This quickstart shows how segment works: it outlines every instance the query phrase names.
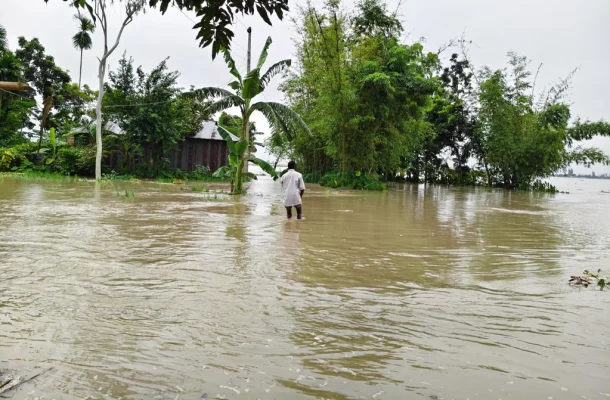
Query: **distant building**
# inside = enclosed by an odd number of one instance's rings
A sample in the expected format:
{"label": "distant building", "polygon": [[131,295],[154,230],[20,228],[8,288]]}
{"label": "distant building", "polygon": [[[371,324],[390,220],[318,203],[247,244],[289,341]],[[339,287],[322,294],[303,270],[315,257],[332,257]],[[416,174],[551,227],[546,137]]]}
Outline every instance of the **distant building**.
{"label": "distant building", "polygon": [[[228,147],[225,141],[219,133],[220,129],[229,134],[234,142],[238,142],[240,139],[225,129],[217,125],[216,121],[204,121],[201,130],[191,136],[187,136],[183,141],[177,143],[177,149],[168,152],[166,155],[170,163],[170,168],[186,171],[192,171],[201,166],[207,167],[212,172],[223,166],[228,165]],[[117,124],[112,122],[108,122],[105,129],[119,135],[124,133]],[[109,164],[115,167],[120,164],[121,157],[120,154],[111,154],[108,159]],[[146,145],[143,148],[145,157],[149,152]]]}
{"label": "distant building", "polygon": [[178,149],[170,152],[167,157],[170,161],[171,168],[179,169],[185,171],[190,171],[194,170],[199,166],[204,166],[213,171],[223,166],[228,165],[228,148],[226,142],[218,132],[219,130],[223,130],[229,134],[233,141],[238,142],[239,138],[229,132],[225,129],[219,126],[213,121],[205,121],[200,131],[191,137],[187,137],[184,141],[178,143]]}

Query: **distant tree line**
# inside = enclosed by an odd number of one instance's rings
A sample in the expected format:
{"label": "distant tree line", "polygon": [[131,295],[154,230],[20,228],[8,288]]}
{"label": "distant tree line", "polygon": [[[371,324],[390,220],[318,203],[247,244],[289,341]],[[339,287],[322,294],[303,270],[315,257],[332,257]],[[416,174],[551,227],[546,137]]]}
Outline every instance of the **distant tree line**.
{"label": "distant tree line", "polygon": [[[344,186],[366,189],[383,189],[385,181],[398,180],[469,185],[480,184],[510,188],[545,188],[538,181],[574,163],[589,166],[610,161],[598,148],[580,146],[579,142],[610,133],[610,125],[604,121],[581,121],[572,116],[566,96],[571,76],[546,90],[537,91],[527,58],[509,52],[506,69],[474,68],[467,55],[467,43],[461,39],[447,48],[457,50],[449,53],[427,51],[421,42],[403,43],[403,25],[381,0],[361,0],[353,11],[332,0],[320,8],[310,2],[300,6],[292,16],[297,35],[295,61],[282,60],[263,70],[271,40],[267,41],[253,70],[244,75],[237,70],[229,48],[233,34],[230,27],[235,12],[256,13],[268,23],[271,13],[281,18],[288,9],[288,0],[207,1],[203,0],[126,0],[122,30],[144,7],[158,6],[163,13],[169,5],[196,11],[201,20],[197,25],[201,46],[212,46],[213,56],[221,53],[234,79],[228,86],[184,90],[176,85],[179,72],[168,70],[166,59],[147,73],[125,54],[106,81],[106,58],[101,57],[99,90],[89,88],[73,82],[71,75],[55,63],[38,39],[20,38],[16,50],[8,49],[5,30],[0,27],[0,81],[28,83],[31,91],[0,90],[0,170],[46,169],[63,173],[101,176],[101,171],[152,177],[169,173],[167,155],[181,139],[197,131],[203,121],[223,111],[219,122],[246,143],[233,146],[231,169],[222,172],[222,176],[235,182],[240,193],[242,176],[247,178],[247,160],[264,165],[253,155],[258,133],[250,120],[253,112],[261,113],[271,125],[271,136],[262,144],[274,155],[276,167],[280,159],[295,158],[307,179],[328,186]],[[95,29],[103,29],[105,44],[104,57],[117,47],[108,42],[106,0],[69,0],[77,12],[78,29],[71,42],[80,54],[91,47],[91,35]],[[285,74],[281,88],[288,104],[256,100],[277,74]],[[100,165],[113,153],[120,156],[120,166]],[[239,108],[238,116],[225,113],[227,108]]]}
{"label": "distant tree line", "polygon": [[343,185],[379,187],[378,181],[401,179],[413,181],[495,185],[510,188],[530,188],[539,180],[572,163],[589,166],[595,163],[608,164],[609,158],[598,149],[580,147],[577,142],[610,133],[610,126],[607,122],[572,121],[570,107],[565,97],[570,77],[540,94],[535,91],[535,79],[530,72],[528,59],[509,52],[507,68],[496,70],[485,68],[475,70],[467,57],[465,41],[458,41],[452,46],[458,50],[443,64],[440,52],[426,52],[422,43],[403,44],[403,25],[381,0],[361,0],[352,14],[338,2],[328,0],[322,9],[309,2],[293,17],[298,34],[296,64],[282,87],[290,106],[300,114],[311,130],[312,136],[300,136],[292,140],[270,138],[272,152],[297,159],[307,178],[331,186]]}

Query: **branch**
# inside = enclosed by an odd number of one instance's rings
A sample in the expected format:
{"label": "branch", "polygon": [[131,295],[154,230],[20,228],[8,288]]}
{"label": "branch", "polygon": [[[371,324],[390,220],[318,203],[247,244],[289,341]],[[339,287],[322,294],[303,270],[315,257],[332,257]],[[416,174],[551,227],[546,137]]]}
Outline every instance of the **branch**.
{"label": "branch", "polygon": [[123,23],[116,39],[116,41],[112,48],[106,52],[106,53],[103,57],[104,60],[108,58],[114,51],[118,46],[123,32],[125,27],[130,23],[133,21],[133,15],[136,11],[131,11],[127,16]]}
{"label": "branch", "polygon": [[[105,6],[103,1],[97,1],[96,4],[95,11],[95,15],[100,22],[104,34],[105,42],[106,47],[107,45],[107,24],[105,10]],[[101,11],[101,16],[100,13],[100,9]]]}

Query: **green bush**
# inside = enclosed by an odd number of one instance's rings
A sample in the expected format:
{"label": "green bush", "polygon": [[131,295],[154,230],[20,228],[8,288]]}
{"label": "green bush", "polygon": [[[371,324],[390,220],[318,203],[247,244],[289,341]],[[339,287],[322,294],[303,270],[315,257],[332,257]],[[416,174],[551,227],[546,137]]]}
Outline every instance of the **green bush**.
{"label": "green bush", "polygon": [[206,180],[212,177],[212,174],[208,167],[202,166],[198,166],[195,170],[188,173],[188,177],[185,179],[194,180]]}
{"label": "green bush", "polygon": [[2,148],[4,149],[0,149],[0,171],[6,171],[10,170],[15,160],[15,153],[13,148]]}
{"label": "green bush", "polygon": [[536,192],[557,193],[559,192],[557,188],[553,185],[548,182],[544,182],[540,180],[535,180],[532,184],[524,184],[520,185],[519,189],[522,190],[527,190],[527,191],[531,190]]}
{"label": "green bush", "polygon": [[319,183],[321,178],[319,173],[304,173],[303,176],[304,181],[307,183]]}
{"label": "green bush", "polygon": [[95,160],[96,152],[94,147],[85,147],[81,148],[75,147],[63,147],[58,152],[57,158],[55,162],[55,167],[59,173],[66,175],[70,175],[93,176],[95,171]]}
{"label": "green bush", "polygon": [[336,172],[325,174],[319,181],[320,186],[333,188],[337,188],[341,187],[359,190],[365,190],[382,191],[386,190],[386,186],[378,175],[374,174],[362,174],[358,172],[351,174],[344,174]]}
{"label": "green bush", "polygon": [[0,148],[0,171],[8,171],[17,169],[23,165],[32,166],[37,154],[37,144],[33,142],[29,142],[25,143],[19,144],[9,148]]}

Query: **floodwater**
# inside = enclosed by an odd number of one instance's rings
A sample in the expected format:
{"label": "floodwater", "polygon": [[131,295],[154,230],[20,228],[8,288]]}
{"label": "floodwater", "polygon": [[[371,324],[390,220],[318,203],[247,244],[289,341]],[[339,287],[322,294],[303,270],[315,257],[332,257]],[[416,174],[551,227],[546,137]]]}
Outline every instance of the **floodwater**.
{"label": "floodwater", "polygon": [[610,198],[610,181],[558,179],[554,183],[571,194],[547,195],[467,188],[396,186],[385,194],[328,190],[310,185],[304,199],[304,221],[285,221],[276,183],[267,178],[254,183],[244,200],[215,198],[211,194],[177,190],[176,185],[148,184],[95,185],[87,182],[51,182],[5,178],[0,180],[0,367],[28,375],[44,373],[9,394],[15,399],[215,399],[608,399],[610,395],[610,292],[568,286],[568,276],[600,268],[610,272]]}

